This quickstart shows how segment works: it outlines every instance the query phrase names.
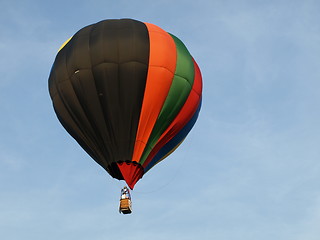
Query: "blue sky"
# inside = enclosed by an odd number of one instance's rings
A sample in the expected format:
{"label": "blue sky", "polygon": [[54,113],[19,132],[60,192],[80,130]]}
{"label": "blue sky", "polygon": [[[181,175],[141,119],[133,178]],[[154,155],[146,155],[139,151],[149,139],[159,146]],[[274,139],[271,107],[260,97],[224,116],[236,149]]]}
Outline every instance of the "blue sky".
{"label": "blue sky", "polygon": [[[169,239],[191,240],[198,239],[239,240],[318,240],[320,215],[320,127],[320,95],[320,2],[310,0],[298,1],[292,0],[266,1],[234,0],[116,1],[79,1],[0,0],[0,137],[0,238],[9,240],[32,239],[120,239],[152,239],[156,240]],[[85,153],[60,125],[54,113],[48,92],[47,79],[57,51],[61,44],[78,30],[87,25],[109,18],[131,18],[155,24],[179,37],[186,45],[200,66],[204,82],[203,105],[198,122],[182,146],[165,161],[155,167],[138,182],[133,193],[133,214],[126,216],[117,213],[120,189],[125,184],[113,179]]]}

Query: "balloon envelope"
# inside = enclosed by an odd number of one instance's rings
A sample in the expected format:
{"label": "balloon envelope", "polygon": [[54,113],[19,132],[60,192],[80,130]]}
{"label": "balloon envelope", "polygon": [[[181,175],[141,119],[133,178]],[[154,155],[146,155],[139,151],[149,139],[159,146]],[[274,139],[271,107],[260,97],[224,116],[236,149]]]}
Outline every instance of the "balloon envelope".
{"label": "balloon envelope", "polygon": [[197,119],[201,103],[202,83],[201,74],[199,68],[183,43],[176,37],[166,32],[162,29],[152,24],[129,19],[105,20],[81,29],[60,48],[53,64],[49,78],[49,91],[57,117],[63,126],[88,154],[113,177],[120,180],[125,180],[131,189],[146,172],[176,149],[188,134]]}

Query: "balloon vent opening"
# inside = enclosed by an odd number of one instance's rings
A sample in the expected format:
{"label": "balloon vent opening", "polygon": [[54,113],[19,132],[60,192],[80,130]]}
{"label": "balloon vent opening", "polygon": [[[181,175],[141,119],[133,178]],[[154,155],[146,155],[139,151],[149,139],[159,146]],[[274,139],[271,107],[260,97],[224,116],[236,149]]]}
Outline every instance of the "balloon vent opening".
{"label": "balloon vent opening", "polygon": [[143,177],[144,171],[143,167],[138,163],[129,161],[124,161],[126,162],[118,162],[117,164],[120,171],[124,179],[130,188],[131,189],[135,188],[134,187],[134,186],[139,179]]}

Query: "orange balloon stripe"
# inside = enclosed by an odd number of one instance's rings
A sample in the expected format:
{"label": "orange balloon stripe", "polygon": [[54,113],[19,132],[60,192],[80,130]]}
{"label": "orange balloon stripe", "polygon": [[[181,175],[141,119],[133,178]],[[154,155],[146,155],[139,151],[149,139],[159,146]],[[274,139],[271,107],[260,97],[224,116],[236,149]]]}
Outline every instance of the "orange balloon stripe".
{"label": "orange balloon stripe", "polygon": [[172,37],[166,32],[160,28],[150,23],[145,23],[148,29],[150,41],[150,49],[148,73],[147,78],[145,91],[140,116],[132,160],[133,161],[139,162],[147,143],[153,128],[169,91],[173,79],[176,66],[176,62],[177,56],[175,43]]}
{"label": "orange balloon stripe", "polygon": [[[191,91],[189,96],[184,105],[179,113],[167,129],[161,136],[151,152],[142,166],[145,168],[152,160],[153,158],[163,146],[171,140],[189,121],[192,117],[199,105],[202,93],[202,78],[200,70],[196,62],[194,60],[195,76],[194,83]],[[168,154],[166,156],[170,155],[175,149]],[[165,157],[160,160],[161,162]]]}

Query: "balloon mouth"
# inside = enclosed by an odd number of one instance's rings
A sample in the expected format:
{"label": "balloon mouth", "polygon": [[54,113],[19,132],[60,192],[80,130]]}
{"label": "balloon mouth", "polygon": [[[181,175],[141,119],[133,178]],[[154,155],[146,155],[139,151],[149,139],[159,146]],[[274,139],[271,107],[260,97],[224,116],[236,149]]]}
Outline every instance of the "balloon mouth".
{"label": "balloon mouth", "polygon": [[115,162],[109,165],[106,169],[111,176],[119,180],[125,180],[128,185],[131,189],[133,189],[138,180],[143,176],[144,172],[144,168],[138,163],[134,161],[130,161],[129,160],[125,161],[121,161]]}

